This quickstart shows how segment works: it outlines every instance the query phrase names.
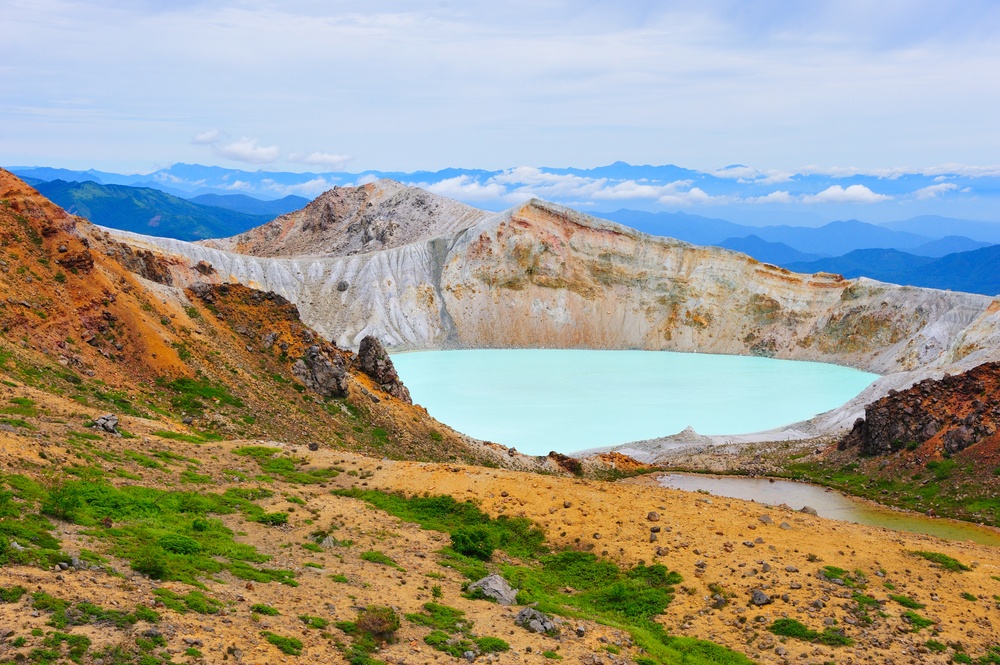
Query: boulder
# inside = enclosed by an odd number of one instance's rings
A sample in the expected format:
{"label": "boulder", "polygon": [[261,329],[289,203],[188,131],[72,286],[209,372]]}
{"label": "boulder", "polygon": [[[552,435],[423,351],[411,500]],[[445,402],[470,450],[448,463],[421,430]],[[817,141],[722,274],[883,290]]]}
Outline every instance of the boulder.
{"label": "boulder", "polygon": [[521,610],[517,615],[515,619],[515,624],[531,632],[549,634],[554,634],[558,632],[558,628],[551,618],[539,611],[533,608],[528,607]]}
{"label": "boulder", "polygon": [[358,353],[358,361],[361,371],[370,377],[387,393],[407,403],[413,403],[408,390],[402,383],[387,352],[379,340],[369,334],[361,340]]}
{"label": "boulder", "polygon": [[292,372],[308,388],[318,393],[324,397],[345,397],[348,393],[348,377],[344,360],[339,354],[329,355],[323,352],[317,344],[307,348],[303,357],[297,360],[292,367]]}
{"label": "boulder", "polygon": [[468,589],[470,592],[478,590],[485,596],[497,601],[500,605],[516,605],[516,600],[517,590],[512,588],[503,577],[497,574],[492,574],[469,585]]}
{"label": "boulder", "polygon": [[120,436],[120,432],[116,429],[120,419],[114,414],[106,414],[95,419],[93,427],[106,432]]}

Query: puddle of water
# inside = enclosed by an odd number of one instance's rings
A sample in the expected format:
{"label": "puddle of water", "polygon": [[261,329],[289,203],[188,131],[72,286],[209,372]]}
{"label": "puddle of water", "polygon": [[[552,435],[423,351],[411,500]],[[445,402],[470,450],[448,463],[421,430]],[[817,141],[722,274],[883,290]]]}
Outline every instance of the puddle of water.
{"label": "puddle of water", "polygon": [[805,483],[757,478],[708,476],[696,474],[666,474],[658,476],[659,483],[665,487],[690,491],[704,490],[718,496],[749,500],[768,505],[787,504],[797,511],[806,505],[814,508],[821,517],[909,532],[925,534],[951,540],[970,540],[982,544],[1000,547],[1000,532],[965,522],[935,518],[883,508],[864,501],[847,497],[836,491]]}

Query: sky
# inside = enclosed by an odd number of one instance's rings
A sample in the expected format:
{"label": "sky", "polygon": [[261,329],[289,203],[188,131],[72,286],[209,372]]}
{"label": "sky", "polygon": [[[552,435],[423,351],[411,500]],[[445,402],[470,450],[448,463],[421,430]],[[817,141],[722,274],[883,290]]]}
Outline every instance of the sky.
{"label": "sky", "polygon": [[144,173],[179,162],[241,168],[296,171],[435,170],[443,168],[592,167],[621,160],[634,164],[675,164],[708,172],[739,163],[765,172],[913,170],[996,166],[1000,159],[1000,1],[796,0],[658,2],[651,0],[368,1],[106,0],[100,1],[0,0],[0,163]]}

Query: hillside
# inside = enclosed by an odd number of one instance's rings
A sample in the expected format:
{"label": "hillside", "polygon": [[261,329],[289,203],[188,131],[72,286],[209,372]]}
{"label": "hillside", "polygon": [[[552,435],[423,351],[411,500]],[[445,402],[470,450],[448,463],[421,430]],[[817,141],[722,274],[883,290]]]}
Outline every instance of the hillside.
{"label": "hillside", "polygon": [[[10,662],[61,662],[152,665],[173,662],[341,662],[374,665],[466,660],[506,664],[564,659],[570,662],[693,665],[836,661],[872,654],[897,661],[919,652],[922,662],[945,664],[958,652],[986,658],[996,642],[987,622],[995,620],[996,566],[990,548],[834,522],[787,510],[634,484],[571,477],[556,458],[528,458],[462,438],[409,403],[385,367],[335,348],[299,321],[297,307],[274,293],[198,281],[185,290],[172,277],[189,271],[211,280],[214,268],[131,247],[53,205],[0,170],[0,326],[0,470],[0,659]],[[466,586],[489,572],[499,573],[520,590],[510,606],[485,601]],[[527,603],[536,603],[552,622],[548,635],[528,631],[514,622]],[[643,469],[618,455],[582,467],[613,477]],[[549,472],[544,475],[501,469],[502,465]]]}
{"label": "hillside", "polygon": [[189,240],[228,236],[265,223],[274,215],[252,215],[223,208],[201,205],[155,189],[122,185],[106,185],[93,182],[70,182],[56,180],[36,183],[38,191],[60,206],[101,226],[151,235]]}

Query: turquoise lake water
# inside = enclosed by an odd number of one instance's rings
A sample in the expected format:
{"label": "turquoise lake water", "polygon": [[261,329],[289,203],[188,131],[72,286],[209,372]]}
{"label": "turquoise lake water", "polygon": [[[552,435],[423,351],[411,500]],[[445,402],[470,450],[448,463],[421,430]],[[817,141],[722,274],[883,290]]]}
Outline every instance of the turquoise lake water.
{"label": "turquoise lake water", "polygon": [[611,351],[520,349],[409,352],[391,355],[398,372],[416,402],[426,408],[433,417],[468,435],[514,447],[527,454],[544,455],[553,450],[564,453],[674,434],[691,425],[700,434],[738,434],[770,429],[803,420],[846,403],[876,379],[877,375],[835,365],[751,357],[647,351]]}

